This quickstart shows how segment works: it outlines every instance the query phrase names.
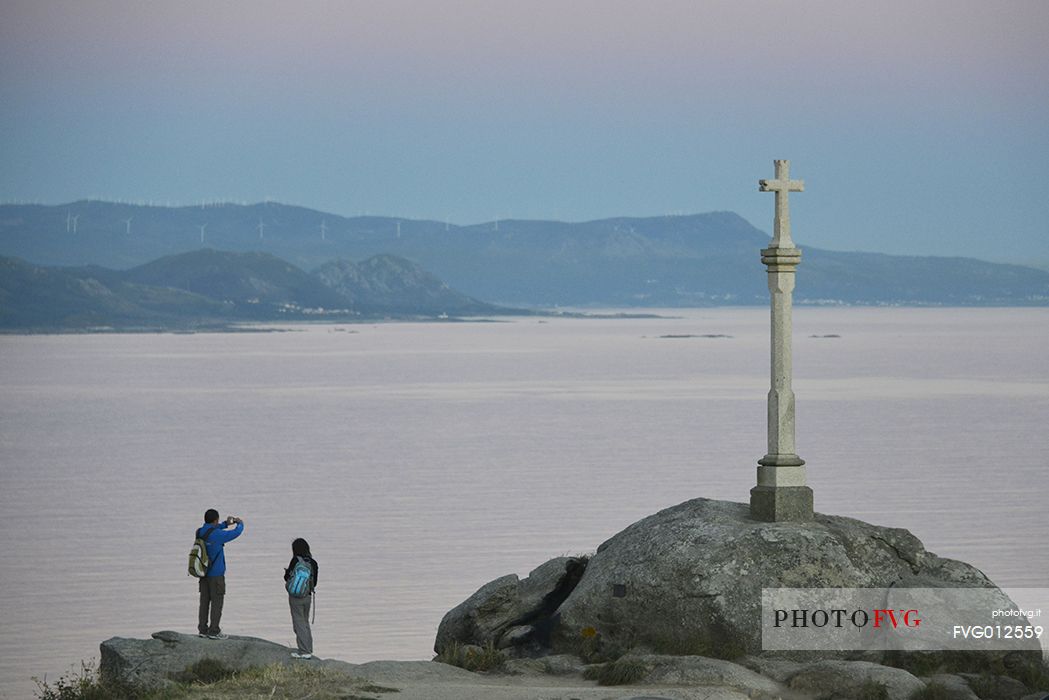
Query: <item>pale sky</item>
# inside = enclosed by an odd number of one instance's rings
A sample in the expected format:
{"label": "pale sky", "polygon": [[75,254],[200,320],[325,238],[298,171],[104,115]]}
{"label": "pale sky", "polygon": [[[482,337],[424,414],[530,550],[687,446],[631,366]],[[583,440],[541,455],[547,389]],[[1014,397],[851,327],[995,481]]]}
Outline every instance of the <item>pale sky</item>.
{"label": "pale sky", "polygon": [[764,230],[771,229],[772,195],[757,193],[757,179],[772,176],[772,159],[786,157],[808,190],[791,198],[797,243],[842,250],[974,256],[992,260],[1049,261],[1049,1],[1010,1],[619,1],[436,0],[364,2],[208,1],[150,3],[125,0],[0,0],[0,200],[60,203],[87,197],[189,203],[210,200],[260,201],[268,198],[346,215],[379,214],[474,223],[500,218],[555,218],[567,220],[733,210]]}

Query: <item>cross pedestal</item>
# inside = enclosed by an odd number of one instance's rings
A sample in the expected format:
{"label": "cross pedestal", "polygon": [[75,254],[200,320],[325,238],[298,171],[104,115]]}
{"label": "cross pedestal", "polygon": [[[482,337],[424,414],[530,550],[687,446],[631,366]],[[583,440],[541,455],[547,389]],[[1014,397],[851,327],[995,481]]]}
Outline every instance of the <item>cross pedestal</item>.
{"label": "cross pedestal", "polygon": [[810,521],[813,513],[813,493],[806,484],[805,463],[795,452],[795,400],[792,388],[792,298],[795,282],[795,271],[801,259],[801,251],[795,247],[791,238],[788,199],[789,191],[804,191],[804,181],[789,179],[789,160],[775,160],[776,180],[759,180],[759,190],[776,192],[776,201],[773,239],[769,247],[761,251],[763,264],[767,266],[771,311],[771,386],[768,396],[768,452],[758,463],[757,484],[751,491],[750,510],[753,518],[765,521]]}

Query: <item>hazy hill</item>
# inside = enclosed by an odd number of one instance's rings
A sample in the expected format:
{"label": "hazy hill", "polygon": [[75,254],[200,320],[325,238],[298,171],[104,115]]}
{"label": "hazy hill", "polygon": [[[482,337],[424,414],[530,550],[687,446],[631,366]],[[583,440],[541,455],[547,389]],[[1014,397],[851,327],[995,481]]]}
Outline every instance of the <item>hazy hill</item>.
{"label": "hazy hill", "polygon": [[249,304],[296,304],[303,307],[342,308],[348,307],[347,299],[304,271],[270,254],[253,252],[238,253],[206,249],[165,257],[127,271],[125,279],[142,284],[186,290],[215,299],[228,300],[240,305]]}
{"label": "hazy hill", "polygon": [[[347,218],[277,203],[170,208],[78,201],[64,206],[0,206],[0,252],[42,264],[129,268],[163,256],[213,247],[242,252],[257,251],[275,255],[302,269],[311,269],[337,258],[363,259],[389,253],[411,260],[470,297],[513,304],[658,306],[767,303],[767,289],[758,251],[768,243],[768,236],[732,212],[649,218],[618,218],[579,223],[507,220],[462,228],[441,222],[378,217]],[[913,257],[827,251],[805,246],[800,232],[803,257],[795,295],[798,303],[1005,305],[1049,304],[1049,271],[961,258]]]}
{"label": "hazy hill", "polygon": [[358,264],[345,259],[328,262],[313,272],[314,276],[322,283],[358,308],[378,313],[413,308],[414,313],[435,315],[444,314],[468,315],[511,311],[480,302],[452,289],[445,283],[419,266],[403,258],[391,255],[376,255]]}
{"label": "hazy hill", "polygon": [[0,328],[80,328],[98,326],[124,326],[177,325],[184,319],[219,319],[229,317],[233,311],[232,305],[182,290],[138,285],[124,281],[118,276],[91,273],[113,271],[71,270],[39,267],[16,259],[0,257]]}
{"label": "hazy hill", "polygon": [[0,328],[41,329],[105,327],[193,327],[223,325],[244,320],[350,319],[397,316],[405,317],[515,312],[483,303],[460,294],[413,263],[394,256],[377,256],[358,265],[346,260],[330,263],[313,275],[266,253],[232,253],[207,249],[167,257],[124,271],[92,266],[73,268],[44,268],[17,259],[0,257]]}

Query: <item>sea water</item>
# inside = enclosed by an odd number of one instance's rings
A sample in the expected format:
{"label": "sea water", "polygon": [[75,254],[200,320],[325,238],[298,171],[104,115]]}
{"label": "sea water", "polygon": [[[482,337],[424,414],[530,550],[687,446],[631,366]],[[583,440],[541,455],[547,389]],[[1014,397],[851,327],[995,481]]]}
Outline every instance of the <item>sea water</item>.
{"label": "sea water", "polygon": [[[769,332],[768,309],[667,310],[654,319],[513,318],[481,323],[399,323],[295,326],[264,333],[36,335],[0,337],[0,694],[18,698],[32,693],[31,676],[55,678],[83,660],[97,659],[99,642],[112,636],[143,637],[162,629],[196,632],[197,582],[186,575],[186,556],[207,507],[244,518],[245,533],[226,547],[228,567],[223,631],[294,644],[282,574],[294,537],[306,537],[321,567],[314,634],[317,655],[352,661],[429,658],[442,615],[495,576],[526,572],[553,556],[591,552],[604,540],[643,516],[693,497],[746,501],[766,445]],[[1002,587],[1044,586],[1049,578],[1049,450],[1049,309],[795,309],[794,354],[798,453],[806,459],[817,510],[912,530],[932,552],[972,562]]]}

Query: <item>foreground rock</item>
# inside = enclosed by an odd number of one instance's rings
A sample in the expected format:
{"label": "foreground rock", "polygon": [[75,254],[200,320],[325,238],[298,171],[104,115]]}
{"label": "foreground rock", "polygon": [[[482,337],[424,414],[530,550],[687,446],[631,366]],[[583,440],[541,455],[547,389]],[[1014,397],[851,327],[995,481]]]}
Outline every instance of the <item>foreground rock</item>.
{"label": "foreground rock", "polygon": [[287,647],[260,638],[231,635],[227,640],[213,640],[171,631],[162,631],[153,634],[149,640],[114,637],[101,644],[100,672],[105,679],[136,688],[159,688],[172,684],[186,668],[204,659],[216,660],[229,669],[236,671],[276,664],[310,663],[343,671],[354,677],[372,680],[379,679],[397,682],[431,682],[469,679],[476,675],[459,668],[427,661],[376,661],[363,664],[350,664],[342,661],[317,659],[307,662],[293,660]]}
{"label": "foreground rock", "polygon": [[[849,697],[883,686],[889,698],[908,698],[932,682],[878,662],[901,661],[885,652],[763,652],[761,641],[762,588],[988,588],[1008,606],[1012,603],[982,572],[968,564],[929,553],[915,536],[903,529],[881,527],[853,519],[817,514],[811,523],[753,521],[746,504],[696,498],[638,521],[599,546],[594,556],[571,563],[563,558],[548,561],[522,580],[512,575],[491,581],[444,617],[435,642],[437,652],[453,644],[490,645],[519,660],[513,668],[545,668],[527,659],[578,657],[588,663],[634,658],[645,666],[642,682],[702,685],[706,679],[737,692],[768,695],[798,693],[804,696]],[[1004,652],[979,653],[959,666],[957,654],[933,652],[923,655],[924,667],[938,671],[976,671],[985,675],[999,673],[1006,656]],[[937,686],[951,688],[960,699],[979,695],[979,684],[964,675],[938,678]],[[1032,667],[1043,662],[1039,651],[1010,651],[1008,661]],[[994,692],[1010,694],[1019,690],[1005,679]],[[740,665],[719,661],[715,659],[739,659]]]}
{"label": "foreground rock", "polygon": [[205,658],[219,659],[226,667],[235,670],[290,661],[289,651],[286,647],[257,638],[232,636],[227,640],[215,640],[169,631],[162,631],[153,634],[149,640],[114,637],[100,644],[100,671],[105,678],[135,687],[155,687],[165,685],[189,666]]}
{"label": "foreground rock", "polygon": [[[347,683],[365,680],[381,685],[382,692],[396,691],[400,700],[533,700],[538,697],[590,700],[631,699],[647,697],[669,700],[812,700],[812,696],[797,692],[731,662],[695,657],[662,657],[651,655],[632,657],[630,661],[644,665],[645,673],[633,683],[639,687],[601,687],[583,678],[584,665],[574,657],[554,656],[513,662],[506,668],[486,675],[431,661],[374,661],[356,665],[336,660],[292,661],[289,648],[260,638],[232,636],[227,640],[216,641],[170,631],[156,632],[151,639],[112,638],[102,643],[101,675],[127,688],[158,689],[171,685],[186,668],[203,659],[212,659],[235,671],[275,664],[311,664],[346,673]],[[350,693],[347,697],[372,697]]]}
{"label": "foreground rock", "polygon": [[522,580],[516,575],[507,575],[488,583],[469,598],[446,614],[439,626],[433,650],[439,654],[451,643],[483,647],[491,645],[497,648],[520,647],[534,642],[549,643],[549,623],[552,615],[577,584],[585,568],[585,561],[576,558],[558,557],[538,567]]}
{"label": "foreground rock", "polygon": [[906,671],[873,663],[860,661],[824,660],[807,666],[790,679],[790,685],[792,689],[805,691],[822,698],[847,700],[862,696],[862,691],[865,685],[879,684],[886,689],[887,700],[907,700],[925,687],[925,683]]}
{"label": "foreground rock", "polygon": [[[876,526],[855,519],[817,514],[813,523],[753,521],[745,504],[696,498],[638,521],[601,545],[589,560],[555,559],[540,566],[522,581],[512,574],[488,583],[443,618],[434,646],[438,653],[451,642],[510,649],[517,657],[566,652],[592,658],[615,658],[638,647],[664,654],[691,654],[725,658],[761,653],[761,594],[763,588],[997,588],[984,574],[972,566],[927,552],[920,541],[906,530]],[[576,562],[574,575],[565,570]]]}
{"label": "foreground rock", "polygon": [[[509,660],[504,666],[488,673],[475,673],[434,661],[374,661],[356,665],[336,660],[292,661],[289,648],[262,639],[236,636],[219,642],[165,630],[148,639],[111,638],[102,644],[102,676],[132,688],[153,689],[169,686],[189,665],[210,658],[233,670],[276,664],[307,664],[345,673],[347,697],[372,697],[366,682],[382,687],[382,692],[397,691],[399,700],[532,700],[536,698],[594,700],[657,698],[664,700],[850,700],[861,697],[882,697],[905,700],[932,681],[959,700],[1024,697],[1022,686],[1010,678],[969,674],[918,679],[905,671],[869,663],[837,660],[806,663],[750,656],[737,662],[694,656],[673,656],[634,652],[611,663],[586,665],[571,654]],[[604,671],[614,671],[627,686],[599,686],[593,678],[602,679]]]}
{"label": "foreground rock", "polygon": [[785,686],[744,667],[728,661],[697,656],[666,656],[650,655],[630,655],[622,657],[621,661],[634,662],[644,665],[645,673],[639,682],[648,685],[674,685],[728,688],[745,694],[749,697],[783,697],[790,694]]}
{"label": "foreground rock", "polygon": [[752,520],[745,504],[695,498],[633,524],[601,545],[588,565],[584,577],[559,609],[560,621],[553,647],[564,652],[581,647],[581,630],[594,629],[600,642],[611,654],[640,645],[665,653],[692,653],[728,657],[761,652],[761,592],[764,587],[824,588],[947,587],[994,587],[975,567],[927,553],[920,541],[906,530],[880,527],[853,519],[817,514],[812,523],[769,523]]}

